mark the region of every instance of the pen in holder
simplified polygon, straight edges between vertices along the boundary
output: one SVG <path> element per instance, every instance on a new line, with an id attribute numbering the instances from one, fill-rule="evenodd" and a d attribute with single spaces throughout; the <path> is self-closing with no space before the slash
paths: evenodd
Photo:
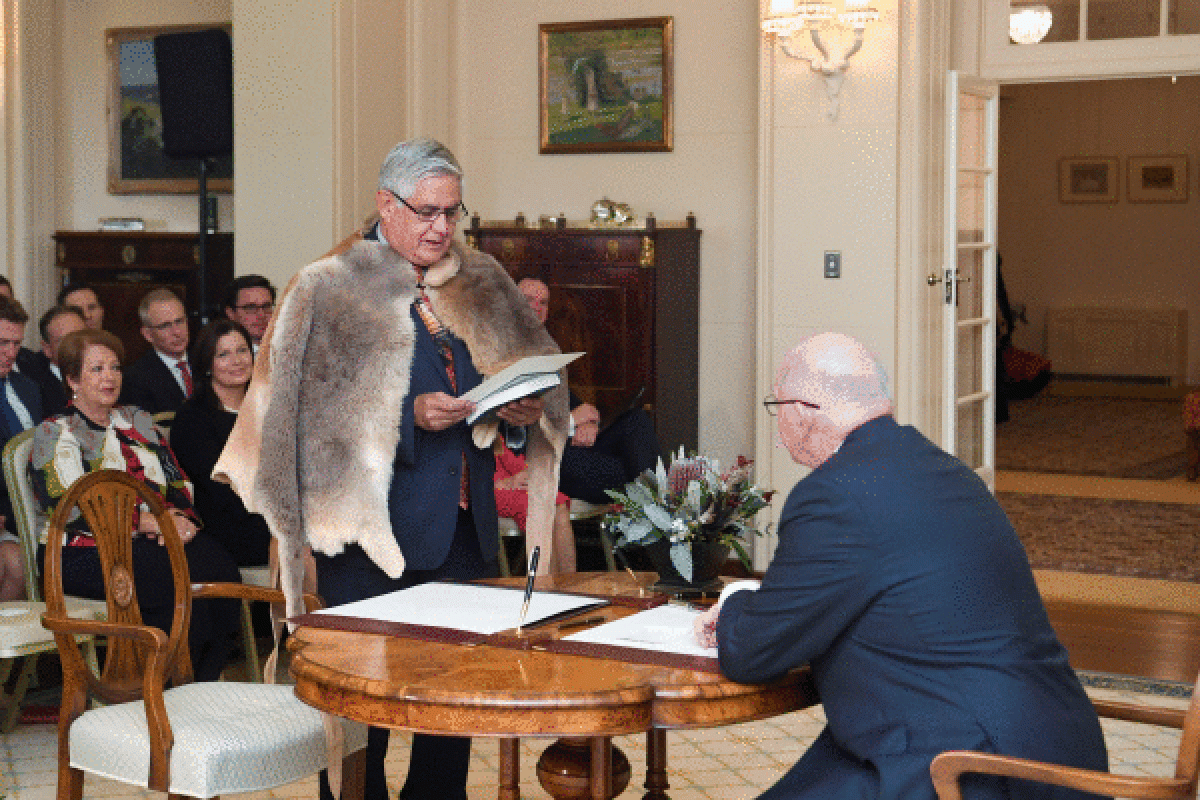
<path id="1" fill-rule="evenodd" d="M 622 550 L 614 547 L 613 554 L 620 567 L 628 574 L 638 590 L 638 597 L 645 597 L 645 589 L 641 582 L 631 568 Z"/>
<path id="2" fill-rule="evenodd" d="M 527 579 L 522 606 L 520 611 L 518 623 L 516 630 L 518 636 L 522 636 L 522 627 L 526 618 L 532 596 L 540 554 L 540 546 L 535 546 L 531 554 L 527 570 Z"/>

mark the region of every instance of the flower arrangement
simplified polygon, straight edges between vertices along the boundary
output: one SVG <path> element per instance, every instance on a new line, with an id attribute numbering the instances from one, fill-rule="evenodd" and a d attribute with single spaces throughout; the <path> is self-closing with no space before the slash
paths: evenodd
<path id="1" fill-rule="evenodd" d="M 682 446 L 667 470 L 660 458 L 655 470 L 648 470 L 625 486 L 624 492 L 606 491 L 617 507 L 604 518 L 604 525 L 618 534 L 615 547 L 648 543 L 669 538 L 671 563 L 685 580 L 693 580 L 692 542 L 718 542 L 735 550 L 744 566 L 749 570 L 750 562 L 741 540 L 749 535 L 762 535 L 753 523 L 755 515 L 769 504 L 773 491 L 763 491 L 751 482 L 753 460 L 739 456 L 734 467 L 723 472 L 716 460 L 697 455 L 686 456 Z"/>

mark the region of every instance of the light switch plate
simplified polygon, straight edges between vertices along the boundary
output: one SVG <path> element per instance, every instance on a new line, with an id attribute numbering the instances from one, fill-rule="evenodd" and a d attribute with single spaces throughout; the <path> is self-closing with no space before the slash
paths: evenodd
<path id="1" fill-rule="evenodd" d="M 841 278 L 841 255 L 840 251 L 825 251 L 824 256 L 824 278 Z"/>

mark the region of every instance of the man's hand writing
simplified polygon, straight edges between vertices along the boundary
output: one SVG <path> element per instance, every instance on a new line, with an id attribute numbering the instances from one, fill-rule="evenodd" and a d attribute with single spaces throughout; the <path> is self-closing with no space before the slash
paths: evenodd
<path id="1" fill-rule="evenodd" d="M 439 431 L 444 430 L 465 419 L 474 409 L 475 405 L 471 401 L 457 398 L 441 392 L 419 394 L 414 401 L 414 410 L 415 424 L 426 431 Z"/>
<path id="2" fill-rule="evenodd" d="M 510 425 L 525 426 L 534 424 L 541 418 L 545 403 L 541 397 L 528 396 L 507 404 L 497 410 L 497 416 Z"/>
<path id="3" fill-rule="evenodd" d="M 710 648 L 717 648 L 717 624 L 721 606 L 714 604 L 711 608 L 696 617 L 693 622 L 693 631 L 695 640 L 701 647 Z"/>

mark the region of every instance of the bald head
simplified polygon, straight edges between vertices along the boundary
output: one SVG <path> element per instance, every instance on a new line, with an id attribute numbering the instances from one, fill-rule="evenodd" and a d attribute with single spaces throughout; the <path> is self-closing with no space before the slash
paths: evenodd
<path id="1" fill-rule="evenodd" d="M 549 309 L 549 288 L 543 281 L 533 278 L 524 278 L 518 284 L 518 289 L 522 293 L 540 321 L 544 324 L 547 320 Z"/>
<path id="2" fill-rule="evenodd" d="M 809 467 L 817 467 L 835 453 L 849 433 L 869 420 L 892 413 L 892 406 L 887 394 L 885 375 L 872 353 L 855 339 L 844 334 L 829 332 L 803 339 L 787 356 L 777 375 L 776 396 L 782 400 L 801 400 L 818 408 L 796 403 L 782 406 L 779 413 L 780 439 L 795 461 Z"/>

